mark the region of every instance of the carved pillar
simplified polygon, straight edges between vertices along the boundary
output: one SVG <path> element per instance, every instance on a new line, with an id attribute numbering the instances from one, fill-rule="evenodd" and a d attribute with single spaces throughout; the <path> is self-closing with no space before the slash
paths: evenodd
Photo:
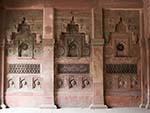
<path id="1" fill-rule="evenodd" d="M 44 32 L 43 37 L 44 35 L 43 44 L 44 45 L 43 52 L 43 70 L 44 68 L 43 73 L 43 80 L 44 78 L 43 82 L 44 82 L 43 86 L 44 92 L 44 102 L 42 106 L 41 104 L 41 107 L 46 108 L 56 108 L 54 101 L 54 47 L 53 30 L 53 9 L 51 8 L 46 8 L 45 7 L 44 12 L 43 21 L 44 19 L 43 26 Z"/>
<path id="2" fill-rule="evenodd" d="M 93 34 L 92 39 L 93 37 L 92 41 L 91 46 L 92 44 L 92 48 L 91 65 L 91 74 L 93 78 L 93 101 L 90 107 L 91 108 L 107 108 L 106 104 L 105 106 L 104 103 L 104 88 L 103 84 L 104 86 L 103 80 L 104 82 L 103 77 L 103 49 L 104 39 L 101 37 L 99 36 L 102 36 L 102 21 L 101 21 L 102 19 L 100 18 L 102 15 L 102 9 L 97 9 L 99 10 L 92 9 L 92 36 Z M 100 25 L 97 23 L 101 23 L 101 25 Z M 99 13 L 100 11 L 101 13 Z M 97 26 L 99 27 L 96 27 Z"/>

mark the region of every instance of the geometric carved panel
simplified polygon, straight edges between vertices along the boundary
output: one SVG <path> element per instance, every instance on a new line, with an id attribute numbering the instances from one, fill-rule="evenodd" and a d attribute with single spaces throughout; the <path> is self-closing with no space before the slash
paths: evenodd
<path id="1" fill-rule="evenodd" d="M 135 64 L 107 64 L 105 65 L 106 69 L 106 73 L 115 73 L 128 74 L 137 74 L 137 65 Z"/>
<path id="2" fill-rule="evenodd" d="M 89 73 L 89 64 L 58 64 L 58 68 L 56 69 L 58 69 L 58 73 L 70 73 L 79 74 L 83 74 L 83 73 L 85 74 Z"/>
<path id="3" fill-rule="evenodd" d="M 40 64 L 9 64 L 8 69 L 8 73 L 13 74 L 40 74 Z"/>

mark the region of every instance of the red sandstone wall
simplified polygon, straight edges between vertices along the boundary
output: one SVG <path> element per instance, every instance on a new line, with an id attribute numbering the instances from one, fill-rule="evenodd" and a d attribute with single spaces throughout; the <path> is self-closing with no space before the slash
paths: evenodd
<path id="1" fill-rule="evenodd" d="M 39 9 L 43 10 L 46 7 L 52 7 L 58 9 L 89 9 L 93 8 L 97 9 L 96 13 L 100 11 L 103 8 L 142 8 L 143 6 L 143 4 L 141 0 L 124 0 L 126 1 L 122 0 L 77 0 L 73 1 L 69 0 L 51 0 L 53 1 L 47 0 L 15 0 L 13 3 L 12 0 L 4 0 L 4 7 L 7 8 L 5 9 L 10 8 L 10 10 L 14 8 L 17 9 L 17 8 L 24 9 L 30 9 L 28 10 L 35 9 L 33 10 Z M 49 101 L 48 99 L 46 100 L 43 99 L 41 95 L 40 96 L 32 93 L 30 94 L 17 94 L 21 97 L 17 96 L 16 96 L 14 100 L 11 94 L 9 95 L 7 99 L 10 106 L 32 106 L 36 107 L 40 105 L 43 101 Z M 129 96 L 130 97 L 114 96 L 106 96 L 106 104 L 110 105 L 111 106 L 133 106 L 138 106 L 140 98 L 141 97 L 137 97 L 137 98 Z M 97 19 L 95 25 L 100 25 L 96 27 L 97 32 L 96 36 L 99 37 L 100 34 L 101 38 L 103 34 L 102 31 L 102 23 L 99 22 L 100 19 L 102 22 L 102 15 L 101 15 L 97 17 Z M 74 99 L 70 99 L 69 102 L 74 101 L 75 105 L 76 103 L 76 97 L 70 97 Z M 34 101 L 32 104 L 28 103 L 31 99 L 35 100 Z M 16 99 L 20 100 L 16 104 Z M 86 102 L 86 99 L 84 99 L 82 100 Z M 132 103 L 132 99 L 134 100 L 134 103 Z M 125 98 L 123 102 L 122 99 L 122 98 Z M 33 96 L 33 94 L 35 98 L 32 98 Z M 14 97 L 16 94 L 13 94 Z M 66 101 L 65 98 L 64 101 Z M 23 100 L 21 99 L 24 98 Z M 46 63 L 45 61 L 44 63 Z M 36 101 L 37 100 L 39 101 Z"/>

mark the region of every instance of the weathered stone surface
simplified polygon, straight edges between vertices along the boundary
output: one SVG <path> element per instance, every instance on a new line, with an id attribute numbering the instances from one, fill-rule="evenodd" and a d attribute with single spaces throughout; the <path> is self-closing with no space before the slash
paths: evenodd
<path id="1" fill-rule="evenodd" d="M 7 41 L 14 40 L 13 34 L 18 34 L 17 28 L 21 23 L 23 17 L 25 17 L 27 25 L 29 25 L 31 30 L 30 34 L 37 34 L 32 40 L 27 40 L 28 35 L 22 36 L 16 41 L 28 42 L 28 45 L 34 46 L 26 53 L 22 54 L 12 54 L 14 55 L 6 54 L 5 56 L 6 98 L 6 104 L 10 107 L 35 107 L 56 108 L 56 104 L 59 107 L 81 107 L 102 108 L 106 108 L 105 103 L 111 107 L 117 107 L 136 106 L 140 105 L 149 108 L 149 77 L 149 40 L 145 40 L 143 36 L 143 24 L 144 26 L 144 34 L 145 38 L 149 38 L 149 0 L 144 0 L 144 6 L 142 0 L 76 0 L 74 1 L 66 0 L 14 0 L 3 0 L 0 4 L 0 16 L 1 18 L 5 17 L 4 21 L 0 21 L 0 39 L 5 37 Z M 142 9 L 144 7 L 144 23 L 142 23 Z M 12 47 L 12 45 L 7 43 L 6 50 Z M 27 46 L 23 44 L 23 49 L 27 49 Z M 112 65 L 108 70 L 106 69 L 108 65 Z M 34 58 L 33 56 L 29 53 L 34 53 Z M 116 65 L 120 65 L 116 69 Z M 1 50 L 0 52 L 0 59 L 1 57 Z"/>

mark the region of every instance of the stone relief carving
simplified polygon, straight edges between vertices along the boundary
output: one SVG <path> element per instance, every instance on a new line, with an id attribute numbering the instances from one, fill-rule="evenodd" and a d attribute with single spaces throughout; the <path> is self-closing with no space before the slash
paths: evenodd
<path id="1" fill-rule="evenodd" d="M 13 51 L 16 52 L 17 56 L 20 57 L 29 57 L 34 58 L 34 56 L 35 50 L 34 52 L 35 46 L 34 47 L 35 43 L 41 43 L 42 41 L 41 37 L 38 34 L 37 37 L 35 33 L 31 33 L 30 27 L 31 26 L 26 23 L 26 19 L 24 16 L 23 19 L 21 23 L 22 24 L 19 24 L 17 29 L 17 33 L 13 32 L 12 34 L 12 38 L 11 39 L 13 40 L 7 39 L 8 45 L 11 47 L 12 46 Z M 9 55 L 9 50 L 8 53 Z"/>
<path id="2" fill-rule="evenodd" d="M 106 45 L 104 49 L 105 49 L 106 52 L 105 57 L 135 57 L 135 55 L 131 53 L 135 53 L 134 52 L 134 49 L 139 48 L 139 33 L 140 35 L 139 28 L 139 12 L 137 11 L 133 11 L 115 10 L 104 10 L 104 29 L 105 41 Z M 127 14 L 129 15 L 124 15 Z M 132 16 L 134 15 L 135 17 Z M 137 56 L 139 56 L 138 54 Z M 110 27 L 111 26 L 113 27 Z"/>
<path id="3" fill-rule="evenodd" d="M 91 88 L 92 84 L 92 78 L 88 76 L 84 75 L 76 75 L 78 76 L 74 75 L 57 75 L 55 82 L 56 86 L 56 89 L 65 89 L 65 90 L 69 89 L 67 90 L 72 89 L 80 89 L 78 90 L 89 88 L 87 89 Z"/>
<path id="4" fill-rule="evenodd" d="M 27 78 L 21 77 L 19 79 L 19 88 L 22 89 L 28 89 L 28 83 L 26 79 Z"/>
<path id="5" fill-rule="evenodd" d="M 140 20 L 140 16 L 139 11 L 129 10 L 115 10 L 105 9 L 104 12 L 104 30 L 105 44 L 104 48 L 105 66 L 105 72 L 106 76 L 105 77 L 106 90 L 109 92 L 116 91 L 120 91 L 124 90 L 125 91 L 130 89 L 132 91 L 138 89 L 139 89 L 139 82 L 137 82 L 140 77 L 138 77 L 139 75 L 139 70 L 138 65 L 140 62 L 136 59 L 140 59 L 140 48 L 139 42 L 140 30 L 139 26 Z"/>
<path id="6" fill-rule="evenodd" d="M 8 77 L 7 82 L 7 90 L 10 91 L 17 91 L 15 92 L 20 91 L 29 91 L 27 92 L 34 91 L 40 91 L 42 88 L 41 89 L 42 85 L 41 87 L 42 83 L 42 78 L 37 75 L 29 75 L 31 76 L 25 75 L 22 76 L 18 75 L 10 75 L 12 76 Z"/>
<path id="7" fill-rule="evenodd" d="M 60 79 L 57 79 L 57 81 L 56 85 L 57 89 L 65 87 L 64 86 L 64 80 L 62 78 L 58 78 Z"/>
<path id="8" fill-rule="evenodd" d="M 77 80 L 75 78 L 71 77 L 70 76 L 68 83 L 69 88 L 73 88 L 77 86 Z"/>
<path id="9" fill-rule="evenodd" d="M 41 89 L 41 85 L 40 78 L 37 78 L 33 77 L 32 80 L 32 88 L 37 90 Z"/>
<path id="10" fill-rule="evenodd" d="M 41 55 L 42 51 L 42 22 L 44 20 L 40 17 L 42 17 L 42 12 L 40 11 L 26 11 L 22 10 L 20 11 L 8 10 L 7 13 L 8 16 L 6 26 L 6 35 L 8 56 L 23 57 L 27 58 L 28 57 L 32 58 L 37 56 Z"/>
<path id="11" fill-rule="evenodd" d="M 127 38 L 122 39 L 118 38 L 117 38 L 114 43 L 116 43 L 113 45 L 117 46 L 113 48 L 115 48 L 115 53 L 116 51 L 115 56 L 116 57 L 126 57 L 130 56 L 129 52 L 129 48 L 130 44 L 129 43 L 129 39 Z"/>
<path id="12" fill-rule="evenodd" d="M 121 17 L 120 18 L 120 19 L 118 23 L 117 25 L 116 23 L 115 30 L 116 32 L 123 33 L 127 32 L 127 27 L 123 21 Z"/>
<path id="13" fill-rule="evenodd" d="M 85 97 L 86 94 L 91 93 L 93 86 L 92 88 L 93 81 L 92 83 L 92 78 L 90 75 L 90 57 L 91 47 L 90 49 L 91 43 L 91 11 L 85 10 L 72 10 L 74 11 L 66 10 L 56 10 L 55 13 L 55 42 L 55 87 L 56 101 L 57 105 L 61 105 L 61 103 L 66 101 L 67 100 L 73 100 L 72 97 L 77 97 L 77 98 L 81 96 Z M 70 105 L 76 106 L 73 101 L 70 101 Z M 63 101 L 63 97 L 65 100 Z"/>
<path id="14" fill-rule="evenodd" d="M 13 78 L 10 78 L 8 81 L 8 89 L 11 90 L 9 89 L 14 89 L 16 87 L 15 84 L 15 80 L 14 82 Z"/>
<path id="15" fill-rule="evenodd" d="M 67 24 L 66 31 L 67 32 L 62 32 L 60 35 L 60 37 L 58 41 L 57 39 L 56 46 L 56 52 L 55 54 L 59 57 L 63 56 L 66 57 L 80 57 L 89 56 L 90 54 L 90 41 L 89 36 L 85 33 L 80 33 L 79 30 L 79 25 L 75 23 L 74 16 L 73 16 L 69 24 Z"/>
<path id="16" fill-rule="evenodd" d="M 90 82 L 89 78 L 83 78 L 82 81 L 82 88 L 86 88 L 90 86 Z"/>

